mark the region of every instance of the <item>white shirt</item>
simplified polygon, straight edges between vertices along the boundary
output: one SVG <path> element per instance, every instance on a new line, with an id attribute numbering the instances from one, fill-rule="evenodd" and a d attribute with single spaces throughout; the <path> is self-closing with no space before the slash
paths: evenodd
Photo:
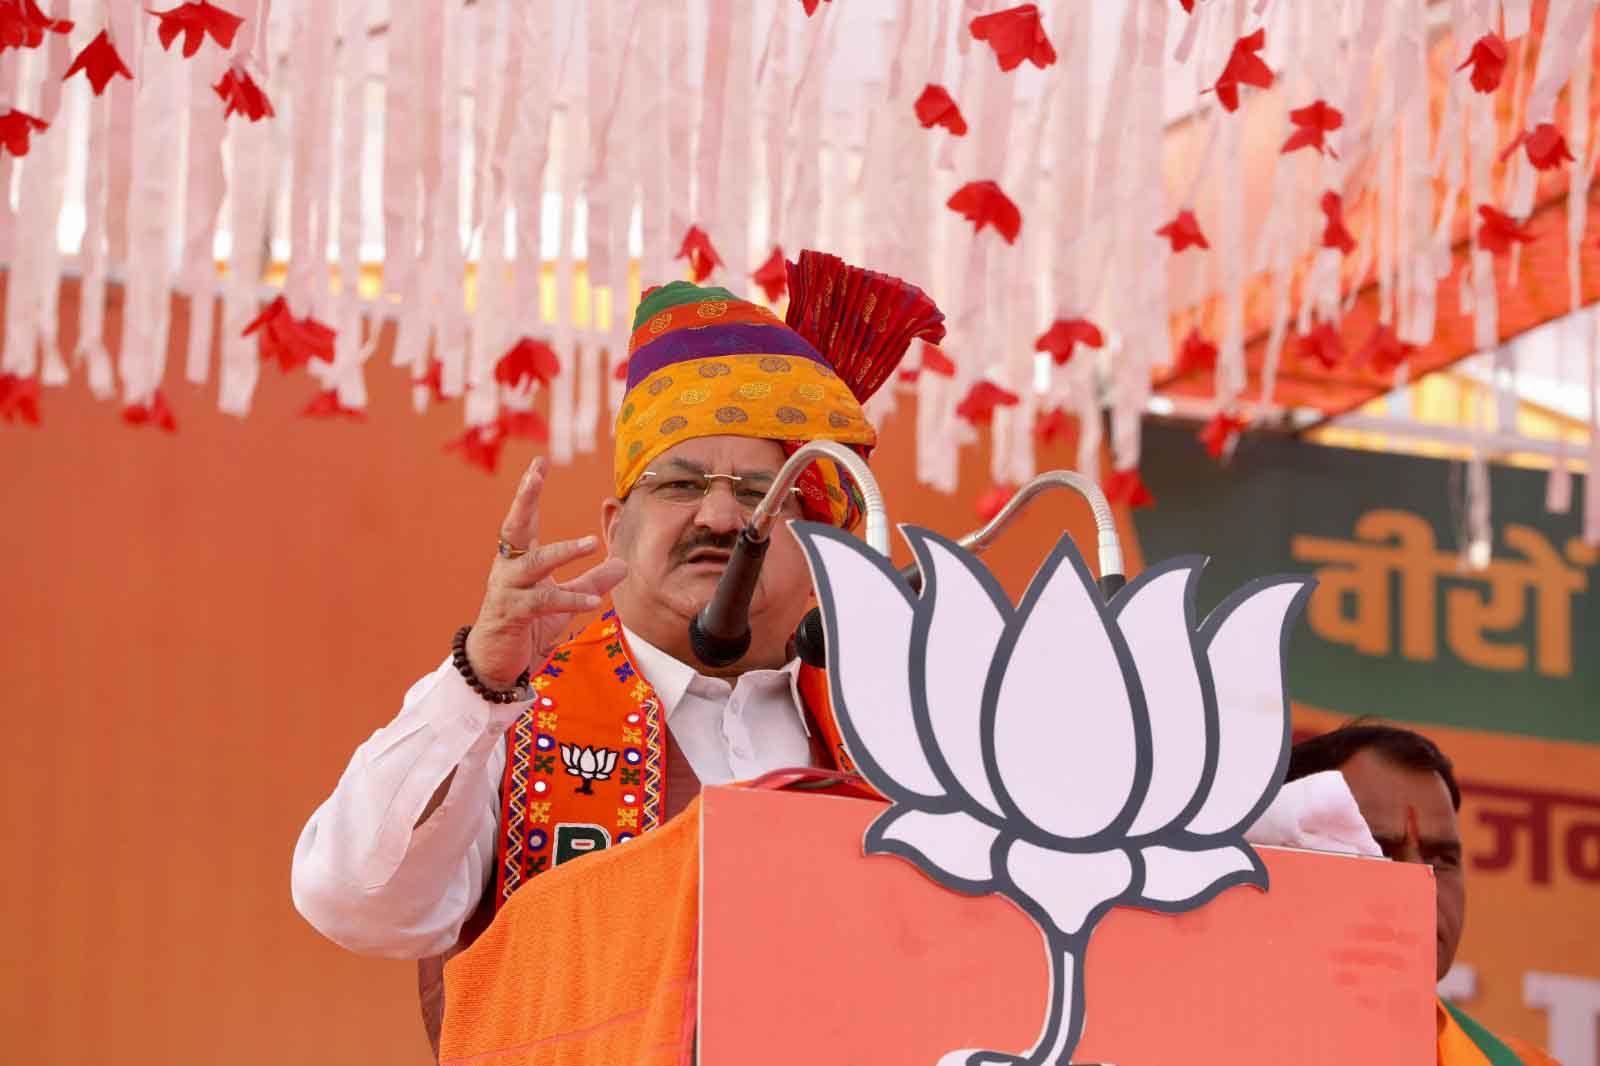
<path id="1" fill-rule="evenodd" d="M 449 660 L 411 686 L 396 717 L 359 746 L 331 795 L 310 817 L 295 848 L 291 884 L 296 909 L 320 932 L 354 952 L 393 957 L 424 957 L 453 947 L 463 923 L 479 903 L 492 870 L 497 843 L 506 731 L 529 708 L 527 703 L 492 705 L 471 690 Z M 623 628 L 634 665 L 660 699 L 670 734 L 704 785 L 750 779 L 775 769 L 811 764 L 811 748 L 796 684 L 798 661 L 780 670 L 750 670 L 732 683 L 703 675 Z M 416 824 L 432 795 L 454 768 L 455 775 L 444 801 L 420 826 Z"/>

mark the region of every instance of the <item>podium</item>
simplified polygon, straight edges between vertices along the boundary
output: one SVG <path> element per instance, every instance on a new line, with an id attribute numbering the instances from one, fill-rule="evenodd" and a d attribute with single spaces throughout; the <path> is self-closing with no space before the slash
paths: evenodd
<path id="1" fill-rule="evenodd" d="M 1038 1034 L 1049 979 L 1040 933 L 1031 920 L 1003 897 L 967 897 L 939 886 L 896 856 L 862 856 L 862 835 L 884 804 L 835 796 L 714 786 L 673 823 L 627 844 L 565 864 L 520 889 L 479 942 L 448 966 L 443 1061 L 532 1066 L 637 1062 L 670 1066 L 812 1066 L 817 1063 L 932 1064 L 959 1047 L 1027 1049 Z M 1418 1066 L 1435 1058 L 1433 888 L 1427 867 L 1263 847 L 1271 888 L 1231 887 L 1201 909 L 1178 915 L 1113 910 L 1093 938 L 1085 961 L 1087 1022 L 1074 1062 L 1143 1066 Z"/>

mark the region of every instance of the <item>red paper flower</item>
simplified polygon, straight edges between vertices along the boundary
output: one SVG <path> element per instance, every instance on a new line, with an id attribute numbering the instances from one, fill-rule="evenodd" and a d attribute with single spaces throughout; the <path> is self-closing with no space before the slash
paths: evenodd
<path id="1" fill-rule="evenodd" d="M 534 410 L 522 410 L 516 411 L 502 410 L 498 417 L 497 423 L 504 438 L 516 437 L 543 442 L 548 441 L 548 428 L 543 418 Z"/>
<path id="2" fill-rule="evenodd" d="M 0 146 L 14 156 L 25 156 L 29 152 L 31 133 L 48 129 L 48 123 L 40 119 L 15 109 L 0 115 Z"/>
<path id="3" fill-rule="evenodd" d="M 1264 47 L 1265 34 L 1262 28 L 1249 35 L 1239 38 L 1235 43 L 1225 66 L 1214 86 L 1223 107 L 1230 112 L 1236 111 L 1239 105 L 1238 86 L 1243 84 L 1265 89 L 1273 84 L 1273 75 L 1270 69 L 1257 53 Z"/>
<path id="4" fill-rule="evenodd" d="M 976 181 L 965 184 L 953 194 L 946 204 L 975 224 L 975 233 L 987 225 L 992 225 L 1008 243 L 1013 243 L 1020 232 L 1022 218 L 1019 210 L 994 181 Z"/>
<path id="5" fill-rule="evenodd" d="M 993 520 L 1015 495 L 1016 486 L 996 485 L 975 500 L 974 509 L 979 520 L 985 523 Z"/>
<path id="6" fill-rule="evenodd" d="M 426 388 L 434 401 L 442 401 L 444 397 L 442 390 L 442 364 L 437 360 L 429 360 L 425 371 L 412 379 L 413 386 Z"/>
<path id="7" fill-rule="evenodd" d="M 131 80 L 133 75 L 120 58 L 106 31 L 102 30 L 74 59 L 63 76 L 63 80 L 80 71 L 84 72 L 90 83 L 95 94 L 100 95 L 113 77 L 118 75 Z"/>
<path id="8" fill-rule="evenodd" d="M 486 425 L 469 427 L 462 435 L 447 442 L 444 447 L 445 452 L 460 451 L 467 462 L 482 469 L 491 474 L 495 472 L 506 437 L 497 421 Z"/>
<path id="9" fill-rule="evenodd" d="M 1017 7 L 977 17 L 970 23 L 969 30 L 975 39 L 988 41 L 996 56 L 1002 71 L 1014 70 L 1025 58 L 1041 69 L 1056 62 L 1056 54 L 1043 29 L 1038 8 L 1035 4 L 1029 3 Z"/>
<path id="10" fill-rule="evenodd" d="M 224 118 L 241 113 L 252 123 L 275 115 L 269 99 L 245 69 L 236 65 L 225 71 L 213 89 L 225 103 Z"/>
<path id="11" fill-rule="evenodd" d="M 1492 93 L 1499 87 L 1507 61 L 1508 49 L 1504 40 L 1491 31 L 1474 43 L 1467 58 L 1456 70 L 1472 67 L 1470 82 L 1474 89 L 1481 93 Z"/>
<path id="12" fill-rule="evenodd" d="M 707 234 L 697 226 L 691 225 L 685 235 L 679 251 L 674 258 L 688 258 L 694 280 L 697 284 L 707 278 L 714 268 L 723 264 L 711 243 Z"/>
<path id="13" fill-rule="evenodd" d="M 1197 436 L 1213 459 L 1220 460 L 1224 454 L 1233 448 L 1239 435 L 1248 425 L 1247 421 L 1219 412 L 1206 425 Z"/>
<path id="14" fill-rule="evenodd" d="M 1357 352 L 1354 361 L 1354 366 L 1358 368 L 1369 368 L 1381 376 L 1389 376 L 1401 364 L 1407 361 L 1417 351 L 1415 346 L 1399 340 L 1392 326 L 1381 323 Z"/>
<path id="15" fill-rule="evenodd" d="M 769 303 L 775 303 L 782 298 L 787 290 L 787 264 L 780 246 L 774 246 L 773 250 L 766 261 L 752 274 L 752 278 L 762 289 Z"/>
<path id="16" fill-rule="evenodd" d="M 926 342 L 922 342 L 922 354 L 921 367 L 927 371 L 947 377 L 953 377 L 956 371 L 955 363 L 937 346 Z"/>
<path id="17" fill-rule="evenodd" d="M 365 410 L 345 406 L 339 401 L 337 389 L 329 389 L 318 393 L 301 411 L 302 417 L 319 418 L 341 417 L 354 421 L 364 421 L 366 417 Z"/>
<path id="18" fill-rule="evenodd" d="M 9 423 L 17 419 L 33 426 L 40 424 L 39 403 L 40 389 L 37 379 L 9 373 L 0 373 L 0 418 Z"/>
<path id="19" fill-rule="evenodd" d="M 1035 351 L 1050 352 L 1056 365 L 1065 365 L 1072 357 L 1075 344 L 1080 343 L 1093 348 L 1101 348 L 1103 344 L 1102 332 L 1091 322 L 1082 318 L 1074 318 L 1069 320 L 1057 319 L 1049 329 L 1035 341 Z"/>
<path id="20" fill-rule="evenodd" d="M 956 408 L 956 414 L 976 426 L 990 424 L 995 407 L 1016 405 L 1020 398 L 1017 394 L 986 380 L 974 382 Z"/>
<path id="21" fill-rule="evenodd" d="M 1048 412 L 1040 414 L 1036 419 L 1034 430 L 1034 437 L 1042 443 L 1052 443 L 1059 437 L 1065 437 L 1073 425 L 1073 420 L 1063 409 L 1055 408 Z"/>
<path id="22" fill-rule="evenodd" d="M 42 11 L 34 0 L 7 0 L 0 4 L 0 53 L 7 48 L 36 48 L 41 45 L 47 32 L 66 34 L 72 30 L 74 23 L 67 20 L 54 20 Z"/>
<path id="23" fill-rule="evenodd" d="M 528 337 L 522 337 L 497 361 L 494 372 L 495 380 L 501 384 L 514 387 L 521 387 L 531 380 L 547 385 L 559 372 L 560 364 L 555 352 L 546 344 Z"/>
<path id="24" fill-rule="evenodd" d="M 822 0 L 801 0 L 806 14 L 809 17 L 814 14 Z M 831 3 L 831 0 L 826 1 Z"/>
<path id="25" fill-rule="evenodd" d="M 1173 367 L 1173 375 L 1177 378 L 1196 371 L 1209 371 L 1215 368 L 1218 356 L 1218 348 L 1201 334 L 1198 328 L 1193 328 L 1185 339 Z"/>
<path id="26" fill-rule="evenodd" d="M 283 371 L 288 372 L 303 366 L 313 358 L 332 363 L 334 356 L 335 331 L 312 318 L 295 319 L 283 297 L 279 295 L 260 314 L 246 326 L 241 335 L 246 336 L 259 331 L 260 358 L 264 362 L 277 361 Z"/>
<path id="27" fill-rule="evenodd" d="M 1321 207 L 1326 217 L 1326 222 L 1321 241 L 1322 246 L 1337 249 L 1343 254 L 1348 255 L 1355 247 L 1355 240 L 1346 227 L 1342 215 L 1342 195 L 1331 190 L 1324 193 L 1321 199 Z"/>
<path id="28" fill-rule="evenodd" d="M 1314 360 L 1326 370 L 1331 370 L 1344 361 L 1346 353 L 1339 332 L 1331 323 L 1324 322 L 1319 324 L 1299 340 L 1298 351 L 1301 358 L 1305 360 Z"/>
<path id="29" fill-rule="evenodd" d="M 1508 215 L 1489 205 L 1480 205 L 1478 209 L 1482 222 L 1477 235 L 1477 245 L 1495 255 L 1507 254 L 1513 243 L 1529 243 L 1536 237 L 1533 233 Z"/>
<path id="30" fill-rule="evenodd" d="M 163 12 L 149 10 L 159 20 L 158 37 L 164 49 L 169 49 L 174 39 L 181 33 L 185 37 L 182 53 L 186 58 L 195 55 L 207 33 L 224 49 L 231 48 L 236 33 L 244 19 L 203 0 L 193 0 Z"/>
<path id="31" fill-rule="evenodd" d="M 926 129 L 939 124 L 956 136 L 964 135 L 968 128 L 957 104 L 945 89 L 938 84 L 928 84 L 915 102 L 914 110 L 920 124 Z"/>
<path id="32" fill-rule="evenodd" d="M 1575 160 L 1563 135 L 1553 123 L 1546 122 L 1539 125 L 1532 131 L 1520 134 L 1501 154 L 1502 162 L 1519 146 L 1524 146 L 1530 163 L 1538 170 L 1548 170 Z"/>
<path id="33" fill-rule="evenodd" d="M 1289 118 L 1297 128 L 1284 143 L 1280 154 L 1286 154 L 1303 147 L 1313 147 L 1321 154 L 1325 152 L 1337 159 L 1337 155 L 1325 146 L 1325 134 L 1338 129 L 1343 125 L 1342 111 L 1328 105 L 1324 100 L 1318 99 L 1308 106 L 1289 111 Z"/>
<path id="34" fill-rule="evenodd" d="M 1155 234 L 1169 239 L 1173 253 L 1178 253 L 1192 246 L 1209 249 L 1209 245 L 1192 210 L 1184 209 L 1178 212 L 1174 219 L 1158 229 Z"/>
<path id="35" fill-rule="evenodd" d="M 161 390 L 156 390 L 147 404 L 130 405 L 124 408 L 122 415 L 124 422 L 135 427 L 151 425 L 171 434 L 176 431 L 177 425 L 174 414 L 168 406 Z"/>
<path id="36" fill-rule="evenodd" d="M 1121 504 L 1132 509 L 1137 509 L 1151 506 L 1155 503 L 1155 499 L 1143 482 L 1136 467 L 1131 469 L 1115 471 L 1106 478 L 1102 488 L 1109 501 L 1115 504 Z"/>
<path id="37" fill-rule="evenodd" d="M 1193 10 L 1194 0 L 1179 0 L 1180 5 L 1186 13 L 1192 14 Z"/>

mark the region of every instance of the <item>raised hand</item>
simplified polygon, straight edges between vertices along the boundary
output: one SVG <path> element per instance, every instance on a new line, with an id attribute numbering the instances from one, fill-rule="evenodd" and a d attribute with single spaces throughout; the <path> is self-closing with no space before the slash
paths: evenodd
<path id="1" fill-rule="evenodd" d="M 626 576 L 627 566 L 621 559 L 609 557 L 570 581 L 559 582 L 551 575 L 564 565 L 594 553 L 600 541 L 594 536 L 546 544 L 539 544 L 539 505 L 548 465 L 542 456 L 529 464 L 499 532 L 503 547 L 492 563 L 483 602 L 466 644 L 467 657 L 477 677 L 494 689 L 511 689 L 524 669 L 540 664 L 566 633 L 574 616 L 599 608 L 607 594 Z"/>

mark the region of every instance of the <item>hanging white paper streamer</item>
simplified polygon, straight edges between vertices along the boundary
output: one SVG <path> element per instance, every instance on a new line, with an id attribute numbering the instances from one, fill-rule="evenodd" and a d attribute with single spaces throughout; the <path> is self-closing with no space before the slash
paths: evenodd
<path id="1" fill-rule="evenodd" d="M 208 380 L 213 343 L 216 296 L 218 289 L 215 250 L 216 226 L 226 187 L 222 156 L 222 140 L 225 132 L 222 102 L 212 90 L 228 67 L 229 55 L 217 47 L 204 47 L 188 60 L 192 106 L 188 109 L 187 194 L 184 216 L 184 244 L 181 257 L 180 284 L 189 297 L 186 379 L 195 384 Z"/>
<path id="2" fill-rule="evenodd" d="M 260 310 L 260 292 L 273 174 L 264 161 L 273 159 L 274 122 L 246 122 L 242 116 L 234 116 L 226 140 L 230 231 L 232 240 L 228 276 L 224 290 L 219 409 L 240 417 L 247 413 L 260 372 L 259 343 L 257 335 L 243 336 L 242 331 Z M 235 39 L 231 62 L 247 63 L 255 54 L 255 42 L 266 38 L 260 22 L 266 15 L 265 5 L 248 0 L 235 10 L 247 20 Z M 259 67 L 253 69 L 263 90 L 271 97 L 278 88 Z"/>
<path id="3" fill-rule="evenodd" d="M 168 242 L 183 188 L 179 153 L 171 149 L 181 135 L 188 106 L 188 69 L 180 53 L 163 51 L 154 32 L 145 32 L 134 110 L 132 177 L 130 196 L 127 274 L 124 309 L 124 334 L 118 366 L 126 405 L 147 405 L 161 384 L 166 363 L 173 268 Z"/>
<path id="4" fill-rule="evenodd" d="M 805 25 L 804 66 L 795 87 L 795 96 L 791 122 L 794 130 L 793 177 L 789 184 L 789 199 L 785 217 L 797 241 L 807 241 L 817 234 L 821 219 L 821 183 L 819 165 L 822 149 L 823 91 L 833 40 L 832 27 L 837 23 L 829 17 L 830 8 L 825 4 Z M 797 247 L 790 253 L 792 257 L 799 252 Z"/>
<path id="5" fill-rule="evenodd" d="M 626 383 L 613 372 L 626 362 L 634 302 L 630 274 L 630 237 L 637 198 L 642 139 L 633 135 L 641 105 L 639 90 L 641 80 L 636 65 L 639 52 L 639 0 L 636 1 L 621 30 L 622 46 L 614 80 L 611 117 L 607 121 L 610 142 L 605 194 L 613 215 L 608 231 L 610 248 L 609 267 L 601 279 L 606 283 L 610 299 L 610 321 L 605 340 L 606 352 L 604 385 L 608 396 L 607 423 L 613 422 L 626 392 Z"/>
<path id="6" fill-rule="evenodd" d="M 535 5 L 512 4 L 511 32 L 518 40 L 514 48 L 522 54 L 521 83 L 524 89 L 516 103 L 507 103 L 506 115 L 511 125 L 508 174 L 516 218 L 516 266 L 512 316 L 517 336 L 544 337 L 542 262 L 543 214 L 551 122 L 554 111 L 555 76 L 555 52 L 544 14 Z M 567 353 L 557 353 L 565 368 Z"/>
<path id="7" fill-rule="evenodd" d="M 639 38 L 633 52 L 635 85 L 632 129 L 637 132 L 635 163 L 637 171 L 641 244 L 639 290 L 668 281 L 674 239 L 681 240 L 682 234 L 671 232 L 670 203 L 668 191 L 672 132 L 670 112 L 676 109 L 670 95 L 671 67 L 678 64 L 680 57 L 670 55 L 665 45 L 668 24 L 667 5 L 657 0 L 644 0 L 636 16 Z"/>
<path id="8" fill-rule="evenodd" d="M 1587 354 L 1589 330 L 1581 327 L 1577 338 L 1573 330 L 1579 327 L 1583 298 L 1581 244 L 1587 225 L 1588 183 L 1577 179 L 1578 174 L 1593 174 L 1595 146 L 1592 142 L 1589 122 L 1590 84 L 1593 68 L 1593 20 L 1584 24 L 1577 47 L 1577 59 L 1569 87 L 1570 130 L 1569 147 L 1576 160 L 1573 178 L 1568 185 L 1566 250 L 1569 293 L 1569 319 L 1560 329 L 1556 380 L 1564 384 L 1573 381 L 1571 354 L 1575 347 Z M 1547 482 L 1546 509 L 1553 513 L 1567 513 L 1571 506 L 1571 458 L 1568 453 L 1565 431 L 1557 434 L 1556 448 Z M 1591 467 L 1590 479 L 1596 477 Z"/>
<path id="9" fill-rule="evenodd" d="M 593 440 L 581 437 L 579 405 L 586 392 L 592 393 L 595 386 L 583 386 L 584 377 L 593 378 L 596 369 L 592 352 L 586 356 L 575 324 L 575 225 L 586 147 L 586 123 L 582 106 L 584 91 L 575 88 L 562 96 L 560 151 L 560 220 L 556 232 L 557 252 L 555 292 L 557 320 L 556 347 L 564 361 L 564 371 L 555 382 L 552 392 L 551 453 L 558 463 L 571 456 L 574 450 L 587 451 L 593 449 Z M 573 33 L 581 33 L 578 19 Z M 597 402 L 591 399 L 591 405 L 597 409 Z"/>
<path id="10" fill-rule="evenodd" d="M 388 77 L 384 78 L 383 244 L 383 291 L 388 297 L 402 298 L 402 309 L 415 299 L 415 276 L 417 257 L 421 141 L 422 81 L 415 77 Z M 390 4 L 388 32 L 383 37 L 386 46 L 385 65 L 388 71 L 416 71 L 420 65 L 421 7 L 414 3 Z M 396 364 L 402 364 L 400 344 L 396 341 L 394 357 Z"/>
<path id="11" fill-rule="evenodd" d="M 506 303 L 506 207 L 496 167 L 505 156 L 496 151 L 500 111 L 506 104 L 506 84 L 516 75 L 504 50 L 506 9 L 502 0 L 486 0 L 477 5 L 471 56 L 475 64 L 472 135 L 473 152 L 472 225 L 479 253 L 475 278 L 475 302 L 468 318 L 467 381 L 465 416 L 467 425 L 484 425 L 498 415 L 499 397 L 494 375 L 496 362 L 508 346 Z"/>
<path id="12" fill-rule="evenodd" d="M 109 151 L 110 93 L 113 86 L 108 86 L 106 94 L 88 96 L 86 103 L 88 128 L 88 139 L 85 160 L 85 229 L 80 251 L 82 277 L 79 293 L 79 324 L 76 359 L 87 366 L 90 389 L 98 400 L 110 399 L 115 389 L 111 360 L 103 339 L 107 266 L 106 229 L 106 191 L 109 173 L 108 157 Z"/>
<path id="13" fill-rule="evenodd" d="M 1167 9 L 1157 0 L 1144 0 L 1139 59 L 1135 68 L 1130 147 L 1139 186 L 1135 210 L 1126 215 L 1123 242 L 1130 250 L 1142 246 L 1156 249 L 1146 270 L 1135 272 L 1136 283 L 1124 290 L 1125 312 L 1120 318 L 1127 341 L 1115 367 L 1112 415 L 1114 469 L 1135 470 L 1140 464 L 1143 415 L 1148 402 L 1154 365 L 1171 363 L 1167 275 L 1170 245 L 1153 236 L 1149 220 L 1168 217 L 1169 208 L 1161 165 L 1163 88 L 1162 59 L 1166 49 Z M 1238 252 L 1242 264 L 1245 251 L 1241 234 Z"/>
<path id="14" fill-rule="evenodd" d="M 14 254 L 16 215 L 11 203 L 10 191 L 18 159 L 7 152 L 0 152 L 0 217 L 0 261 L 10 262 Z M 0 52 L 0 111 L 25 103 L 20 92 L 25 53 L 15 48 Z M 0 294 L 0 299 L 6 298 L 5 294 Z"/>
<path id="15" fill-rule="evenodd" d="M 330 97 L 338 100 L 339 128 L 338 171 L 339 207 L 337 235 L 340 287 L 335 318 L 335 360 L 323 384 L 335 389 L 340 406 L 364 410 L 367 400 L 362 364 L 370 357 L 372 345 L 364 343 L 361 335 L 363 304 L 360 292 L 362 239 L 362 182 L 365 170 L 367 67 L 368 40 L 366 7 L 362 0 L 340 0 L 339 15 L 338 90 L 336 98 L 329 84 Z"/>
<path id="16" fill-rule="evenodd" d="M 38 365 L 39 351 L 43 350 L 42 384 L 56 386 L 66 383 L 67 369 L 58 349 L 57 332 L 60 268 L 60 253 L 56 230 L 65 179 L 67 140 L 71 132 L 64 121 L 61 78 L 69 61 L 67 35 L 51 34 L 45 48 L 31 55 L 31 74 L 40 84 L 37 102 L 28 106 L 52 128 L 35 133 L 29 155 L 18 161 L 19 206 L 14 245 L 7 275 L 8 296 L 5 311 L 5 350 L 0 367 L 24 377 L 32 377 Z M 69 14 L 68 0 L 53 0 L 51 15 L 61 19 Z"/>

